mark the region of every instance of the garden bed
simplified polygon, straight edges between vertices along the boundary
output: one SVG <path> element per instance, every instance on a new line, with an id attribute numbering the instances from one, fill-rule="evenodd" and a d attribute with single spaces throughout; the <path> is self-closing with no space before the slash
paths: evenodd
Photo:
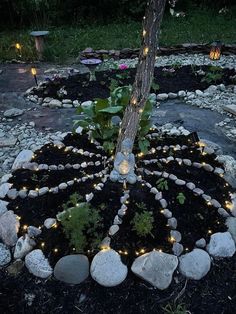
<path id="1" fill-rule="evenodd" d="M 130 197 L 127 205 L 128 209 L 118 232 L 111 239 L 111 248 L 116 250 L 121 256 L 123 263 L 130 267 L 137 255 L 154 250 L 161 250 L 172 255 L 172 244 L 166 219 L 162 214 L 162 208 L 150 191 L 146 183 L 157 186 L 158 175 L 145 173 L 156 171 L 171 173 L 188 182 L 192 182 L 216 199 L 222 204 L 229 200 L 233 190 L 225 181 L 221 175 L 191 166 L 179 164 L 179 159 L 188 159 L 201 164 L 210 164 L 214 169 L 223 167 L 215 160 L 215 154 L 202 154 L 202 148 L 192 141 L 192 136 L 169 136 L 157 137 L 153 136 L 149 153 L 137 159 L 137 174 L 142 176 L 142 181 L 138 181 L 135 185 L 128 185 Z M 123 313 L 130 313 L 134 311 L 138 313 L 164 311 L 163 307 L 178 296 L 185 283 L 184 277 L 177 272 L 171 285 L 168 289 L 162 292 L 156 290 L 148 284 L 137 278 L 129 271 L 127 279 L 118 288 L 103 288 L 89 278 L 81 285 L 72 287 L 58 282 L 53 278 L 41 282 L 30 275 L 25 268 L 16 278 L 1 272 L 2 292 L 4 299 L 3 313 L 7 313 L 6 309 L 21 313 L 31 313 L 32 309 L 40 313 L 47 313 L 50 307 L 50 312 L 64 313 L 75 312 L 79 309 L 85 313 Z M 53 267 L 61 257 L 75 252 L 65 235 L 62 227 L 59 221 L 57 228 L 46 229 L 43 225 L 46 218 L 55 216 L 63 210 L 62 206 L 69 198 L 72 193 L 77 192 L 84 198 L 88 193 L 93 192 L 94 196 L 90 201 L 91 205 L 99 210 L 102 220 L 101 234 L 105 237 L 120 206 L 120 198 L 124 190 L 121 183 L 114 183 L 107 179 L 101 192 L 94 187 L 101 182 L 101 178 L 97 177 L 83 182 L 76 183 L 57 193 L 49 193 L 32 199 L 28 197 L 22 199 L 18 197 L 14 200 L 6 198 L 9 203 L 8 208 L 21 217 L 19 236 L 25 233 L 25 225 L 32 225 L 42 228 L 42 233 L 36 240 L 37 244 L 35 248 L 41 249 Z M 168 179 L 168 189 L 163 189 L 162 192 L 178 222 L 178 230 L 181 234 L 185 254 L 195 247 L 197 239 L 204 238 L 208 242 L 211 234 L 227 231 L 223 218 L 214 206 L 208 206 L 205 200 L 195 194 L 184 186 L 178 186 Z M 189 282 L 182 300 L 189 310 L 197 311 L 201 308 L 201 313 L 208 313 L 210 307 L 214 313 L 231 313 L 235 302 L 230 299 L 226 302 L 228 296 L 234 296 L 234 259 L 216 262 L 211 271 L 204 280 L 197 282 Z M 88 140 L 87 135 L 69 135 L 64 140 L 65 148 L 58 146 L 48 144 L 44 146 L 34 154 L 33 162 L 38 164 L 61 165 L 95 161 L 98 154 L 104 159 L 105 155 L 102 149 Z M 13 184 L 12 188 L 19 190 L 24 186 L 28 190 L 34 190 L 43 186 L 54 187 L 75 177 L 79 180 L 88 174 L 95 174 L 104 169 L 104 165 L 92 166 L 83 169 L 47 170 L 34 171 L 25 169 L 20 169 L 14 172 L 9 182 Z M 141 237 L 133 230 L 131 222 L 136 212 L 140 212 L 144 209 L 153 213 L 154 221 L 152 235 Z M 92 152 L 96 155 L 88 157 L 65 149 L 71 146 L 80 149 L 82 145 L 84 151 Z M 91 262 L 99 248 L 91 250 L 88 246 L 85 253 Z M 177 203 L 176 196 L 183 192 L 186 198 L 184 204 Z M 162 159 L 171 157 L 178 158 L 167 163 Z M 58 301 L 61 294 L 64 300 L 58 308 Z M 112 162 L 108 162 L 108 174 L 112 169 Z M 227 282 L 227 289 L 221 287 L 223 281 Z M 204 301 L 199 305 L 199 297 L 204 296 Z M 20 301 L 21 310 L 16 310 L 16 305 Z M 30 295 L 33 295 L 32 308 L 30 304 Z M 158 158 L 158 162 L 152 163 L 153 158 Z M 203 295 L 206 288 L 208 295 Z"/>
<path id="2" fill-rule="evenodd" d="M 89 76 L 85 74 L 78 74 L 64 78 L 57 77 L 44 83 L 39 87 L 32 88 L 31 95 L 35 95 L 40 99 L 51 98 L 61 100 L 66 99 L 82 101 L 92 100 L 96 98 L 105 98 L 109 97 L 112 84 L 119 86 L 129 85 L 133 83 L 136 71 L 136 69 L 114 70 L 102 71 L 96 72 L 96 81 L 89 81 Z M 204 80 L 204 75 L 208 73 L 212 68 L 209 66 L 181 66 L 176 63 L 176 66 L 156 67 L 155 70 L 153 84 L 150 92 L 167 93 L 171 92 L 175 93 L 181 90 L 190 92 L 198 89 L 203 90 L 213 84 L 223 84 L 228 85 L 233 83 L 231 77 L 235 75 L 235 70 L 231 70 L 226 68 L 219 70 L 221 74 L 210 81 Z M 64 91 L 61 92 L 61 87 Z"/>

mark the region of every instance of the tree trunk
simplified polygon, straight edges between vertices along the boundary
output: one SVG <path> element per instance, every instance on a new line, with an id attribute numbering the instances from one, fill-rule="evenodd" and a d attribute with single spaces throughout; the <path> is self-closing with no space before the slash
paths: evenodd
<path id="1" fill-rule="evenodd" d="M 129 138 L 134 142 L 138 130 L 140 118 L 146 102 L 148 98 L 152 82 L 158 43 L 158 38 L 160 26 L 164 11 L 166 0 L 149 0 L 143 20 L 143 34 L 141 47 L 140 49 L 136 75 L 132 90 L 130 102 L 125 111 L 121 126 L 116 149 L 116 155 L 120 150 L 121 144 L 124 139 Z"/>

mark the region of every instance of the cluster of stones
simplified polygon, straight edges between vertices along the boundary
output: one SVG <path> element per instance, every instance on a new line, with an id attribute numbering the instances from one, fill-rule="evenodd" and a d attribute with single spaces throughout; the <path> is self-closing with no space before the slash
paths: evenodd
<path id="1" fill-rule="evenodd" d="M 0 176 L 10 171 L 17 155 L 23 150 L 28 150 L 35 151 L 39 149 L 44 145 L 51 142 L 58 143 L 64 139 L 65 133 L 61 132 L 50 133 L 37 131 L 35 128 L 35 124 L 33 121 L 28 123 L 18 124 L 13 127 L 9 125 L 4 120 L 0 127 Z"/>
<path id="2" fill-rule="evenodd" d="M 85 58 L 85 59 L 90 58 L 101 58 L 99 59 L 108 58 L 121 59 L 134 58 L 138 57 L 139 53 L 139 49 L 123 48 L 125 49 L 117 50 L 104 50 L 106 49 L 98 50 L 94 50 L 91 48 L 87 48 L 81 52 L 80 55 L 79 60 Z M 210 46 L 209 45 L 205 45 L 193 44 L 186 43 L 181 45 L 168 47 L 160 47 L 158 50 L 158 55 L 167 55 L 185 53 L 189 54 L 190 53 L 206 53 L 208 54 L 210 50 Z M 224 48 L 224 53 L 231 54 L 236 54 L 236 49 L 235 45 L 225 45 Z"/>
<path id="3" fill-rule="evenodd" d="M 167 223 L 170 229 L 170 240 L 173 244 L 173 255 L 155 250 L 137 257 L 130 268 L 135 274 L 161 290 L 165 289 L 170 285 L 174 273 L 177 268 L 186 277 L 198 280 L 205 276 L 210 269 L 211 261 L 210 256 L 217 258 L 231 256 L 235 253 L 236 229 L 236 195 L 231 195 L 232 208 L 230 212 L 219 203 L 191 182 L 186 182 L 167 172 L 150 171 L 144 168 L 144 172 L 148 175 L 155 175 L 172 180 L 178 185 L 184 185 L 196 195 L 203 198 L 208 205 L 215 207 L 222 216 L 226 218 L 227 232 L 211 234 L 210 243 L 206 243 L 205 239 L 199 239 L 196 243 L 196 247 L 193 251 L 182 254 L 184 249 L 181 243 L 181 234 L 177 229 L 177 220 L 173 215 L 160 191 L 145 180 L 140 179 L 149 189 L 161 206 L 161 212 L 167 219 Z M 37 238 L 42 231 L 39 227 L 31 226 L 27 227 L 25 235 L 18 239 L 17 234 L 20 227 L 20 221 L 13 211 L 7 209 L 8 202 L 3 200 L 6 195 L 11 196 L 11 185 L 8 181 L 11 175 L 7 175 L 2 178 L 0 188 L 0 237 L 3 242 L 0 246 L 0 266 L 7 266 L 11 260 L 11 253 L 9 247 L 12 247 L 15 261 L 10 267 L 25 258 L 25 264 L 29 271 L 40 278 L 46 278 L 53 274 L 53 270 L 41 249 L 34 250 Z M 101 251 L 94 256 L 90 269 L 91 277 L 101 285 L 109 287 L 118 285 L 127 277 L 128 267 L 122 263 L 120 253 L 110 248 L 111 238 L 117 233 L 123 217 L 127 210 L 126 204 L 130 196 L 128 189 L 120 199 L 121 205 L 108 232 L 108 236 L 101 242 Z M 89 274 L 89 261 L 85 255 L 77 254 L 63 257 L 59 260 L 54 269 L 54 274 L 56 278 L 65 282 L 77 284 L 86 279 Z M 197 163 L 187 159 L 175 158 L 171 156 L 166 158 L 143 160 L 144 165 L 157 162 L 167 163 L 175 160 L 180 164 L 201 168 L 219 175 L 224 175 L 224 170 L 220 168 L 214 168 L 210 165 Z M 32 162 L 33 152 L 23 153 L 16 158 L 13 169 L 21 168 L 28 165 L 28 169 L 38 169 L 43 169 L 49 165 L 37 165 Z M 101 192 L 108 177 L 108 164 L 113 159 L 102 160 L 101 153 L 95 156 L 103 161 L 98 165 L 104 164 L 104 169 L 96 174 L 76 180 L 78 182 L 100 176 L 102 181 L 93 187 Z M 159 150 L 166 152 L 170 149 L 177 150 L 185 150 L 186 146 L 176 145 L 172 147 L 167 146 L 152 148 L 152 154 Z M 53 228 L 57 222 L 55 218 L 49 218 L 44 221 L 44 228 Z M 84 155 L 84 151 L 71 147 L 58 146 L 63 149 Z M 94 196 L 92 192 L 86 195 L 86 201 L 90 202 Z M 202 153 L 212 154 L 212 149 L 205 147 Z M 58 192 L 65 187 L 60 184 L 58 188 Z M 58 165 L 56 170 L 60 171 L 63 165 Z M 65 183 L 66 187 L 75 181 Z M 43 193 L 50 192 L 45 189 Z M 97 142 L 97 148 L 101 148 Z M 27 193 L 25 197 L 31 197 Z M 78 168 L 83 167 L 81 163 Z"/>

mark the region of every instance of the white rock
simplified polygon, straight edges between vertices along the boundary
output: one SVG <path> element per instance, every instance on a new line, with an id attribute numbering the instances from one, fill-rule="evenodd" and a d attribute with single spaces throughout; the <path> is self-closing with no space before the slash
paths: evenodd
<path id="1" fill-rule="evenodd" d="M 162 290 L 166 289 L 171 283 L 173 274 L 178 265 L 178 258 L 173 255 L 155 251 L 151 252 L 143 255 L 135 259 L 132 265 L 131 269 L 135 274 L 148 282 L 159 289 Z"/>
<path id="2" fill-rule="evenodd" d="M 23 114 L 24 112 L 25 111 L 17 108 L 12 108 L 7 110 L 4 112 L 4 117 L 9 118 L 19 116 Z"/>
<path id="3" fill-rule="evenodd" d="M 77 134 L 81 134 L 83 130 L 83 128 L 79 126 L 80 127 L 77 127 L 75 131 Z"/>
<path id="4" fill-rule="evenodd" d="M 169 91 L 168 96 L 170 99 L 173 99 L 177 98 L 177 94 L 175 93 L 170 92 Z"/>
<path id="5" fill-rule="evenodd" d="M 119 231 L 119 226 L 117 225 L 112 225 L 109 229 L 109 235 L 113 236 L 114 235 Z"/>
<path id="6" fill-rule="evenodd" d="M 17 218 L 17 217 L 11 209 L 0 216 L 0 238 L 6 245 L 11 246 L 15 245 L 15 242 L 16 244 L 18 238 L 17 235 L 19 228 L 19 221 Z"/>
<path id="7" fill-rule="evenodd" d="M 92 193 L 88 194 L 86 194 L 85 198 L 86 196 L 86 201 L 89 202 L 91 201 L 94 196 L 94 194 Z"/>
<path id="8" fill-rule="evenodd" d="M 200 90 L 196 90 L 195 92 L 197 96 L 202 96 L 203 94 L 204 93 Z"/>
<path id="9" fill-rule="evenodd" d="M 236 218 L 234 217 L 228 217 L 226 220 L 226 224 L 228 228 L 228 230 L 230 233 L 236 244 Z"/>
<path id="10" fill-rule="evenodd" d="M 235 251 L 235 244 L 233 239 L 230 233 L 228 232 L 222 232 L 224 233 L 217 232 L 219 233 L 212 234 L 210 240 L 209 244 L 207 246 L 207 250 L 209 253 L 211 255 L 215 257 L 230 257 L 234 255 Z"/>
<path id="11" fill-rule="evenodd" d="M 128 272 L 127 266 L 122 263 L 120 255 L 115 251 L 111 249 L 107 249 L 109 250 L 103 250 L 96 254 L 94 258 L 93 259 L 90 270 L 92 278 L 96 281 L 101 285 L 107 287 L 112 287 L 118 285 L 125 280 L 126 277 Z"/>
<path id="12" fill-rule="evenodd" d="M 49 107 L 52 108 L 57 108 L 62 107 L 62 105 L 61 101 L 60 101 L 56 99 L 52 99 L 49 103 Z"/>
<path id="13" fill-rule="evenodd" d="M 186 92 L 184 91 L 179 91 L 178 93 L 178 97 L 181 97 L 182 98 L 186 96 Z"/>
<path id="14" fill-rule="evenodd" d="M 179 257 L 179 267 L 180 273 L 188 278 L 196 280 L 199 280 L 205 276 L 208 272 L 210 270 L 211 262 L 210 256 L 203 250 L 199 249 L 195 249 L 191 252 L 186 254 Z"/>
<path id="15" fill-rule="evenodd" d="M 44 222 L 44 226 L 48 229 L 53 228 L 51 227 L 57 223 L 55 222 L 57 222 L 55 218 L 47 218 Z"/>
<path id="16" fill-rule="evenodd" d="M 11 255 L 10 251 L 7 247 L 7 246 L 1 243 L 0 244 L 0 267 L 4 266 L 9 263 L 10 263 L 11 259 Z"/>
<path id="17" fill-rule="evenodd" d="M 45 194 L 49 191 L 49 188 L 47 187 L 42 187 L 44 188 L 40 188 L 38 192 L 39 196 L 41 196 Z"/>
<path id="18" fill-rule="evenodd" d="M 204 248 L 206 245 L 206 240 L 204 238 L 200 238 L 202 239 L 197 240 L 195 244 L 196 244 L 196 246 L 200 248 Z"/>
<path id="19" fill-rule="evenodd" d="M 5 201 L 0 200 L 0 216 L 6 212 L 7 210 L 7 206 L 9 203 Z"/>
<path id="20" fill-rule="evenodd" d="M 45 257 L 43 253 L 40 249 L 36 249 L 26 255 L 25 260 L 25 265 L 29 271 L 31 273 L 36 276 L 41 278 L 45 278 L 49 277 L 52 273 L 53 271 L 48 261 Z"/>
<path id="21" fill-rule="evenodd" d="M 91 106 L 93 103 L 92 101 L 86 101 L 82 103 L 81 102 L 81 107 L 85 109 Z"/>
<path id="22" fill-rule="evenodd" d="M 13 164 L 12 169 L 13 170 L 20 169 L 23 163 L 28 162 L 30 162 L 34 154 L 33 153 L 31 150 L 24 150 L 20 152 L 16 158 Z"/>
<path id="23" fill-rule="evenodd" d="M 12 185 L 13 184 L 7 183 L 3 183 L 0 187 L 0 198 L 3 198 L 1 199 L 5 198 L 5 197 L 10 189 Z"/>
<path id="24" fill-rule="evenodd" d="M 9 180 L 12 176 L 12 174 L 6 174 L 2 176 L 0 183 L 5 183 L 9 181 Z"/>
<path id="25" fill-rule="evenodd" d="M 164 93 L 161 93 L 157 95 L 157 100 L 164 100 L 168 99 L 168 94 Z"/>
<path id="26" fill-rule="evenodd" d="M 59 184 L 58 188 L 61 190 L 63 190 L 67 188 L 68 187 L 66 183 L 63 183 Z"/>
<path id="27" fill-rule="evenodd" d="M 28 234 L 24 234 L 26 235 L 20 237 L 17 242 L 15 247 L 14 254 L 14 258 L 16 259 L 20 259 L 22 258 L 31 251 L 36 244 L 35 241 L 30 238 Z"/>

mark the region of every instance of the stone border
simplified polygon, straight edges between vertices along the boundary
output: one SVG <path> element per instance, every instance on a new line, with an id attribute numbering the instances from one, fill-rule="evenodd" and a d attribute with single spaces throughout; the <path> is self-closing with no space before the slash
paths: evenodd
<path id="1" fill-rule="evenodd" d="M 137 58 L 139 54 L 139 48 L 124 48 L 120 50 L 104 50 L 106 49 L 95 50 L 92 48 L 87 48 L 81 52 L 78 59 L 97 58 L 103 59 L 108 58 L 113 58 L 117 60 L 122 59 L 130 59 Z M 183 53 L 200 53 L 209 54 L 211 46 L 210 44 L 185 43 L 181 45 L 169 46 L 163 46 L 158 49 L 157 55 L 167 55 Z M 224 55 L 236 54 L 236 45 L 222 45 L 222 51 Z"/>

